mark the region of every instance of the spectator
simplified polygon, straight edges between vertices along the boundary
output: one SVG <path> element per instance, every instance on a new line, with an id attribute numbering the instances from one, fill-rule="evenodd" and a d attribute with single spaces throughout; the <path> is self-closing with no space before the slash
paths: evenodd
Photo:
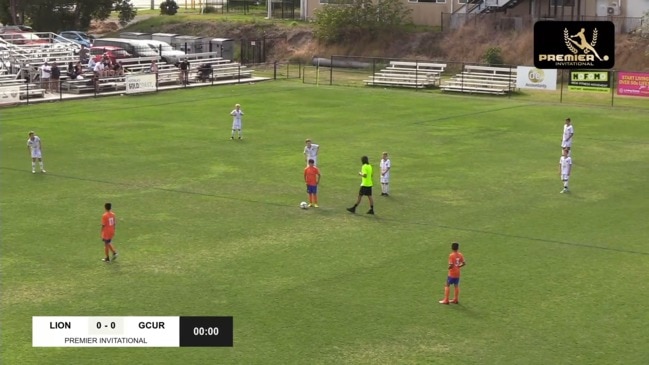
<path id="1" fill-rule="evenodd" d="M 201 82 L 205 82 L 209 81 L 211 74 L 212 69 L 211 68 L 210 64 L 204 63 L 206 64 L 201 64 L 199 68 L 198 69 L 198 78 Z"/>
<path id="2" fill-rule="evenodd" d="M 55 93 L 59 93 L 59 89 L 60 81 L 61 71 L 56 62 L 53 62 L 51 68 L 51 73 L 50 88 L 51 92 Z"/>
<path id="3" fill-rule="evenodd" d="M 187 85 L 189 84 L 188 73 L 189 75 L 190 64 L 187 58 L 183 58 L 185 59 L 179 64 L 180 72 L 179 78 L 182 85 Z"/>
<path id="4" fill-rule="evenodd" d="M 66 75 L 71 79 L 76 79 L 76 77 L 75 66 L 73 62 L 69 62 L 68 65 L 66 72 Z"/>
<path id="5" fill-rule="evenodd" d="M 51 73 L 51 68 L 48 62 L 44 62 L 44 64 L 38 69 L 40 69 L 40 73 L 41 87 L 43 89 L 47 92 L 49 92 L 49 88 Z"/>
<path id="6" fill-rule="evenodd" d="M 75 79 L 83 79 L 83 67 L 81 62 L 77 62 L 77 63 L 74 68 Z"/>
<path id="7" fill-rule="evenodd" d="M 155 60 L 153 60 L 150 66 L 150 67 L 149 71 L 155 75 L 156 81 L 156 86 L 158 83 L 158 68 L 157 61 Z"/>
<path id="8" fill-rule="evenodd" d="M 108 56 L 107 54 L 104 54 L 102 59 L 103 69 L 102 76 L 106 77 L 108 76 L 112 76 L 113 72 L 111 61 Z"/>
<path id="9" fill-rule="evenodd" d="M 124 74 L 124 70 L 121 61 L 116 61 L 113 65 L 113 75 L 116 76 L 123 76 Z"/>
<path id="10" fill-rule="evenodd" d="M 103 76 L 104 68 L 103 69 L 104 65 L 102 62 L 97 62 L 95 65 L 93 70 L 94 76 L 93 81 L 94 79 L 94 85 L 96 90 L 98 89 L 99 83 L 99 79 Z"/>
<path id="11" fill-rule="evenodd" d="M 94 58 L 91 57 L 88 61 L 87 66 L 91 71 L 94 70 L 94 69 L 96 62 L 94 59 Z"/>
<path id="12" fill-rule="evenodd" d="M 82 64 L 86 64 L 89 60 L 90 59 L 89 54 L 89 49 L 83 45 L 82 44 L 81 49 L 79 52 L 79 60 Z"/>

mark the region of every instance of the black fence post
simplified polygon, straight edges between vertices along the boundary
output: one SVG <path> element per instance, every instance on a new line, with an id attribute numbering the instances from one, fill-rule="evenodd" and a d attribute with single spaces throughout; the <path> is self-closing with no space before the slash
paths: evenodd
<path id="1" fill-rule="evenodd" d="M 29 97 L 30 93 L 28 92 L 30 91 L 29 88 L 30 84 L 28 82 L 26 85 L 26 103 L 28 106 L 30 101 Z M 20 91 L 18 97 L 20 101 Z"/>
<path id="2" fill-rule="evenodd" d="M 418 85 L 419 83 L 419 78 L 418 80 L 419 75 L 418 74 L 419 66 L 419 62 L 417 61 L 415 61 L 415 90 L 418 91 L 419 89 Z"/>
<path id="3" fill-rule="evenodd" d="M 330 82 L 329 84 L 330 86 L 333 85 L 333 65 L 334 57 L 332 54 L 330 57 Z"/>
<path id="4" fill-rule="evenodd" d="M 273 79 L 276 80 L 277 80 L 277 66 L 278 62 L 276 61 L 274 61 L 273 72 Z"/>

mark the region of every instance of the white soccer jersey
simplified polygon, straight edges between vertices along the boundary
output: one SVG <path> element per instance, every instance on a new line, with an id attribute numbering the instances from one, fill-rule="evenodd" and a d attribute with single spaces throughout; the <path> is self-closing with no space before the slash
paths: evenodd
<path id="1" fill-rule="evenodd" d="M 312 143 L 311 146 L 312 147 L 306 146 L 305 145 L 304 152 L 307 161 L 307 163 L 309 159 L 312 159 L 317 162 L 317 154 L 318 156 L 319 145 L 317 144 Z"/>
<path id="2" fill-rule="evenodd" d="M 34 140 L 28 138 L 27 145 L 30 149 L 32 158 L 41 158 L 41 144 L 40 139 L 38 136 L 34 136 Z"/>
<path id="3" fill-rule="evenodd" d="M 230 113 L 233 117 L 233 124 L 232 129 L 241 129 L 242 120 L 242 116 L 244 115 L 243 111 L 239 109 L 240 110 L 235 109 Z"/>
<path id="4" fill-rule="evenodd" d="M 389 181 L 391 164 L 390 159 L 386 159 L 386 160 L 381 159 L 380 161 L 381 177 L 381 183 L 388 183 Z"/>
<path id="5" fill-rule="evenodd" d="M 572 124 L 568 126 L 564 124 L 564 128 L 562 142 L 562 147 L 571 147 L 571 145 L 573 138 L 569 137 L 574 134 L 574 129 Z M 570 138 L 570 140 L 567 139 Z"/>
<path id="6" fill-rule="evenodd" d="M 561 170 L 561 174 L 564 175 L 569 175 L 572 163 L 572 161 L 571 157 L 569 157 L 561 156 L 559 163 L 560 163 Z"/>

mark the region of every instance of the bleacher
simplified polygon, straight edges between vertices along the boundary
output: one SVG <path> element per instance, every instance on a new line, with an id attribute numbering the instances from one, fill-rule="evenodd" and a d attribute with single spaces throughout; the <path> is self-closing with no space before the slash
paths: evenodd
<path id="1" fill-rule="evenodd" d="M 516 68 L 469 65 L 465 65 L 464 70 L 460 73 L 443 82 L 440 88 L 443 91 L 450 91 L 470 93 L 478 93 L 500 95 L 504 95 L 516 89 L 516 82 L 517 72 Z"/>
<path id="2" fill-rule="evenodd" d="M 126 75 L 133 74 L 149 73 L 152 60 L 158 61 L 158 86 L 180 85 L 180 70 L 176 65 L 163 62 L 157 57 L 142 57 L 136 58 L 119 59 L 125 72 L 123 76 L 100 77 L 97 83 L 97 92 L 125 90 Z M 252 77 L 253 70 L 232 61 L 217 57 L 215 53 L 186 55 L 190 63 L 189 78 L 190 82 L 197 82 L 214 81 L 218 79 L 242 79 Z M 81 80 L 69 80 L 62 77 L 61 88 L 62 92 L 79 94 L 95 92 L 94 74 L 88 69 L 83 75 Z M 211 76 L 206 80 L 201 77 L 199 68 L 205 64 L 209 64 L 211 68 Z"/>
<path id="3" fill-rule="evenodd" d="M 69 94 L 99 93 L 106 92 L 118 92 L 126 89 L 126 79 L 128 75 L 149 73 L 152 61 L 156 60 L 158 64 L 158 86 L 176 87 L 181 86 L 180 70 L 176 64 L 167 64 L 158 57 L 145 57 L 120 59 L 125 75 L 106 76 L 95 78 L 93 71 L 84 65 L 84 69 L 80 79 L 71 78 L 66 74 L 69 62 L 76 64 L 79 59 L 76 48 L 65 42 L 61 43 L 55 43 L 55 36 L 43 37 L 41 39 L 49 39 L 50 43 L 39 45 L 27 45 L 15 44 L 0 38 L 0 44 L 3 48 L 1 56 L 2 67 L 0 71 L 0 87 L 19 87 L 21 98 L 42 98 L 49 99 L 53 97 L 58 97 L 58 93 Z M 237 82 L 247 79 L 253 78 L 253 70 L 236 62 L 221 58 L 216 52 L 204 52 L 206 53 L 188 54 L 186 56 L 190 64 L 188 79 L 190 84 L 209 81 L 222 83 Z M 41 87 L 41 67 L 47 61 L 50 65 L 55 61 L 61 70 L 61 74 L 58 87 L 51 85 L 52 89 L 57 91 L 48 92 L 45 86 Z M 201 73 L 201 67 L 209 66 L 209 76 L 204 78 L 205 73 Z"/>
<path id="4" fill-rule="evenodd" d="M 396 87 L 426 88 L 438 85 L 441 77 L 441 73 L 445 70 L 446 64 L 419 62 L 391 61 L 388 66 L 375 73 L 364 81 L 367 86 Z"/>
<path id="5" fill-rule="evenodd" d="M 41 98 L 45 96 L 45 90 L 41 88 L 37 85 L 33 83 L 29 83 L 24 79 L 16 78 L 16 75 L 2 75 L 0 78 L 0 88 L 9 87 L 19 87 L 20 97 L 22 99 L 30 98 L 34 98 L 38 97 Z"/>

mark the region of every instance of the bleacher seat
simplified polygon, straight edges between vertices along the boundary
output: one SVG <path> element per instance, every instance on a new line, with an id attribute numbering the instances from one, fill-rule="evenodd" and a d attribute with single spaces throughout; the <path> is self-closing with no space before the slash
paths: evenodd
<path id="1" fill-rule="evenodd" d="M 370 76 L 364 81 L 366 85 L 371 86 L 401 87 L 424 88 L 435 86 L 439 83 L 441 77 L 441 73 L 446 69 L 446 64 L 419 62 L 391 61 L 388 66 Z"/>
<path id="2" fill-rule="evenodd" d="M 504 95 L 512 91 L 516 88 L 516 76 L 517 72 L 516 68 L 500 67 L 472 65 L 465 65 L 462 72 L 443 82 L 440 88 L 443 91 L 450 91 L 470 93 L 481 93 L 499 95 Z"/>

